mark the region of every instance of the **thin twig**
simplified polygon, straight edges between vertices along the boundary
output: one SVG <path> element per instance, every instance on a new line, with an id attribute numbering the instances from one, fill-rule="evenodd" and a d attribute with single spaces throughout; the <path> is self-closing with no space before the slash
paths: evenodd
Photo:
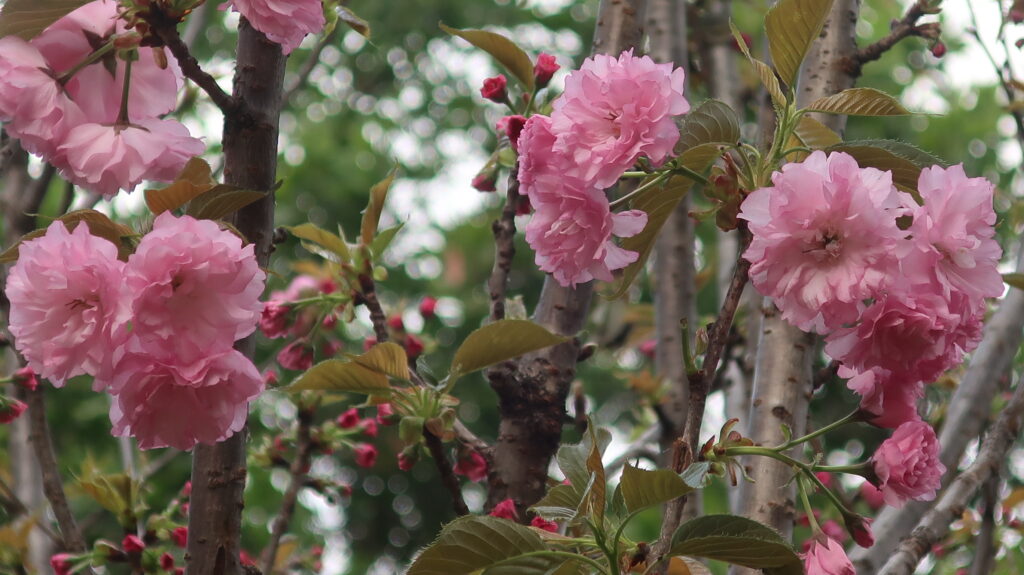
<path id="1" fill-rule="evenodd" d="M 71 511 L 64 490 L 52 443 L 46 416 L 44 392 L 42 388 L 32 391 L 19 386 L 17 392 L 20 399 L 28 404 L 27 416 L 30 424 L 29 440 L 37 457 L 42 477 L 43 490 L 57 520 L 65 548 L 72 552 L 81 553 L 86 551 L 86 543 Z"/>
<path id="2" fill-rule="evenodd" d="M 922 36 L 922 30 L 916 22 L 927 13 L 926 0 L 919 0 L 909 7 L 902 19 L 893 21 L 888 35 L 861 49 L 845 60 L 845 64 L 850 75 L 855 78 L 861 75 L 863 66 L 867 63 L 878 60 L 889 50 L 904 38 L 911 36 Z"/>
<path id="3" fill-rule="evenodd" d="M 362 292 L 361 296 L 364 304 L 368 309 L 375 334 L 378 343 L 383 343 L 389 340 L 386 315 L 377 296 L 375 283 L 372 277 L 367 274 L 360 274 L 358 278 Z"/>
<path id="4" fill-rule="evenodd" d="M 167 17 L 158 10 L 154 4 L 149 13 L 148 21 L 152 30 L 175 57 L 183 75 L 191 80 L 205 92 L 222 112 L 226 118 L 238 119 L 240 115 L 245 115 L 244 103 L 226 92 L 219 85 L 214 77 L 203 70 L 177 31 L 177 21 Z"/>
<path id="5" fill-rule="evenodd" d="M 268 574 L 272 573 L 281 540 L 287 531 L 295 509 L 298 495 L 305 482 L 310 466 L 313 449 L 313 443 L 311 439 L 311 429 L 313 422 L 314 410 L 300 406 L 298 415 L 296 455 L 290 467 L 290 479 L 288 487 L 283 496 L 278 513 L 273 522 L 271 537 L 261 557 L 262 572 Z"/>
<path id="6" fill-rule="evenodd" d="M 697 458 L 700 429 L 703 420 L 710 384 L 716 375 L 719 362 L 728 339 L 732 324 L 744 288 L 748 282 L 750 263 L 740 256 L 735 266 L 734 273 L 717 319 L 708 334 L 708 346 L 701 369 L 694 373 L 688 373 L 690 388 L 690 402 L 688 408 L 686 424 L 682 435 L 674 442 L 673 466 L 677 472 L 683 471 Z M 669 502 L 666 507 L 659 539 L 652 550 L 652 555 L 658 562 L 667 552 L 672 538 L 682 519 L 682 513 L 686 500 L 684 496 Z M 742 255 L 751 238 L 745 227 L 740 227 L 741 240 L 738 252 Z"/>
<path id="7" fill-rule="evenodd" d="M 516 231 L 515 218 L 519 195 L 519 183 L 517 177 L 519 165 L 518 160 L 509 173 L 506 199 L 499 219 L 493 222 L 492 229 L 495 240 L 495 256 L 492 271 L 488 281 L 488 286 L 491 305 L 491 319 L 497 321 L 505 318 L 505 304 L 508 279 L 515 253 L 514 238 Z"/>
<path id="8" fill-rule="evenodd" d="M 455 513 L 459 516 L 469 515 L 469 510 L 463 496 L 460 484 L 446 455 L 440 438 L 424 426 L 423 431 L 424 440 L 440 474 L 442 482 L 451 495 Z"/>
<path id="9" fill-rule="evenodd" d="M 993 571 L 994 563 L 999 547 L 996 537 L 996 508 L 1000 503 L 998 494 L 1000 482 L 999 474 L 995 473 L 982 485 L 982 513 L 981 524 L 976 540 L 974 557 L 971 563 L 970 575 L 990 575 Z"/>
<path id="10" fill-rule="evenodd" d="M 332 31 L 321 39 L 310 53 L 300 69 L 297 73 L 297 77 L 285 91 L 283 101 L 287 103 L 300 91 L 304 88 L 310 76 L 320 60 L 322 53 L 327 46 L 332 44 L 337 36 L 339 28 L 336 26 Z"/>
<path id="11" fill-rule="evenodd" d="M 949 531 L 951 524 L 961 515 L 967 504 L 985 481 L 1001 467 L 1009 450 L 1013 445 L 1020 431 L 1021 416 L 1024 411 L 1024 385 L 1018 384 L 1010 401 L 1003 409 L 998 420 L 991 428 L 982 445 L 974 462 L 950 484 L 937 503 L 919 522 L 909 537 L 903 540 L 896 551 L 879 571 L 879 575 L 910 575 L 925 554 L 929 552 L 933 544 L 942 539 Z"/>

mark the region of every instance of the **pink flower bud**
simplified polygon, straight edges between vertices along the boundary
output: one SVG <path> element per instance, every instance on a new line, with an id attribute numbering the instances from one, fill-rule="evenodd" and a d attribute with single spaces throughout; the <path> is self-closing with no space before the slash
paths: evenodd
<path id="1" fill-rule="evenodd" d="M 638 349 L 641 354 L 650 359 L 654 359 L 655 357 L 657 345 L 657 339 L 650 339 L 646 340 L 639 345 Z"/>
<path id="2" fill-rule="evenodd" d="M 397 463 L 400 470 L 408 472 L 413 468 L 418 459 L 417 453 L 414 446 L 409 447 L 404 450 L 397 455 Z"/>
<path id="3" fill-rule="evenodd" d="M 876 511 L 882 507 L 885 503 L 884 496 L 881 491 L 871 483 L 866 481 L 859 487 L 860 496 L 871 509 Z"/>
<path id="4" fill-rule="evenodd" d="M 435 298 L 426 295 L 421 301 L 419 305 L 419 312 L 424 319 L 432 319 L 436 315 L 435 313 L 437 302 Z"/>
<path id="5" fill-rule="evenodd" d="M 947 47 L 943 42 L 939 41 L 934 44 L 931 48 L 932 55 L 936 58 L 941 58 L 945 55 L 947 51 Z"/>
<path id="6" fill-rule="evenodd" d="M 288 345 L 279 352 L 276 359 L 279 365 L 286 369 L 298 371 L 303 371 L 308 369 L 312 366 L 313 360 L 313 351 L 306 341 L 301 340 L 297 340 Z"/>
<path id="7" fill-rule="evenodd" d="M 818 479 L 825 487 L 830 488 L 832 487 L 832 474 L 824 471 L 815 472 L 815 475 Z"/>
<path id="8" fill-rule="evenodd" d="M 14 382 L 31 391 L 35 391 L 38 386 L 38 380 L 34 371 L 29 365 L 14 372 L 13 380 Z"/>
<path id="9" fill-rule="evenodd" d="M 871 527 L 872 520 L 869 518 L 865 518 L 858 515 L 847 515 L 845 519 L 847 529 L 858 546 L 869 548 L 874 545 L 875 539 Z"/>
<path id="10" fill-rule="evenodd" d="M 378 451 L 376 447 L 370 444 L 362 443 L 363 444 L 358 444 L 353 448 L 355 455 L 355 460 L 358 465 L 365 468 L 369 468 L 374 466 L 376 462 L 378 454 Z"/>
<path id="11" fill-rule="evenodd" d="M 472 187 L 478 191 L 485 192 L 491 192 L 496 191 L 496 180 L 497 175 L 495 171 L 491 170 L 484 170 L 477 174 L 473 179 L 471 183 Z"/>
<path id="12" fill-rule="evenodd" d="M 506 499 L 496 504 L 489 514 L 490 516 L 512 520 L 518 520 L 518 514 L 515 503 L 512 499 Z"/>
<path id="13" fill-rule="evenodd" d="M 160 561 L 161 569 L 168 571 L 172 571 L 175 566 L 175 561 L 173 556 L 168 552 L 164 552 L 160 557 Z"/>
<path id="14" fill-rule="evenodd" d="M 135 535 L 126 535 L 122 542 L 122 549 L 127 553 L 142 552 L 146 547 L 142 540 Z"/>
<path id="15" fill-rule="evenodd" d="M 74 556 L 68 553 L 59 553 L 51 557 L 50 562 L 51 567 L 54 571 L 54 575 L 70 575 L 73 564 Z"/>
<path id="16" fill-rule="evenodd" d="M 188 532 L 188 528 L 184 526 L 178 527 L 172 530 L 170 535 L 173 542 L 180 548 L 185 548 L 187 544 Z"/>
<path id="17" fill-rule="evenodd" d="M 467 477 L 470 481 L 477 482 L 482 480 L 487 477 L 488 468 L 487 463 L 483 456 L 476 451 L 471 451 L 468 457 L 461 459 L 453 466 L 453 470 L 456 475 L 462 475 Z"/>
<path id="18" fill-rule="evenodd" d="M 12 422 L 19 417 L 27 408 L 27 404 L 15 399 L 7 399 L 0 397 L 0 424 L 7 424 Z"/>
<path id="19" fill-rule="evenodd" d="M 554 74 L 560 67 L 557 63 L 555 57 L 549 54 L 541 53 L 538 57 L 534 67 L 534 75 L 536 87 L 539 89 L 545 88 L 550 82 Z"/>
<path id="20" fill-rule="evenodd" d="M 414 360 L 423 352 L 425 348 L 423 342 L 417 337 L 411 334 L 407 334 L 404 340 L 404 348 L 409 359 Z"/>
<path id="21" fill-rule="evenodd" d="M 550 532 L 554 533 L 558 531 L 558 524 L 553 521 L 548 521 L 539 516 L 535 516 L 531 521 L 530 526 L 541 529 Z"/>
<path id="22" fill-rule="evenodd" d="M 394 411 L 390 403 L 382 403 L 377 406 L 377 415 L 376 420 L 381 425 L 390 425 L 394 423 Z"/>
<path id="23" fill-rule="evenodd" d="M 358 411 L 355 407 L 350 409 L 341 414 L 336 420 L 337 426 L 343 429 L 350 429 L 358 425 L 360 419 Z"/>
<path id="24" fill-rule="evenodd" d="M 192 485 L 191 481 L 187 481 L 184 485 L 182 491 L 182 496 L 186 498 L 190 497 L 192 490 Z"/>
<path id="25" fill-rule="evenodd" d="M 809 574 L 828 575 L 855 575 L 855 571 L 841 544 L 829 538 L 819 534 L 819 538 L 814 538 L 804 556 L 805 564 L 805 572 Z"/>
<path id="26" fill-rule="evenodd" d="M 518 152 L 518 141 L 527 120 L 523 115 L 510 115 L 502 118 L 496 125 L 508 138 L 511 146 L 514 150 Z"/>
<path id="27" fill-rule="evenodd" d="M 387 318 L 387 324 L 390 329 L 397 331 L 404 331 L 404 323 L 400 315 L 393 315 Z"/>
<path id="28" fill-rule="evenodd" d="M 507 79 L 502 73 L 497 76 L 492 78 L 485 79 L 483 86 L 480 91 L 482 96 L 487 99 L 497 103 L 503 103 L 508 99 L 507 84 Z"/>
<path id="29" fill-rule="evenodd" d="M 362 429 L 364 434 L 369 437 L 373 438 L 377 437 L 378 433 L 378 424 L 376 419 L 370 418 L 365 418 L 358 423 Z"/>

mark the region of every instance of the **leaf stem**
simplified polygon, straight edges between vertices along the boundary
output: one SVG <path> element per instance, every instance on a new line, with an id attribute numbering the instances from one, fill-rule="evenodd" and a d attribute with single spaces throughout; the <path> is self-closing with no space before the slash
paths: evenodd
<path id="1" fill-rule="evenodd" d="M 62 86 L 66 85 L 73 77 L 77 73 L 86 67 L 99 61 L 114 49 L 114 45 L 112 39 L 91 53 L 81 61 L 68 70 L 61 74 L 57 79 L 58 83 Z"/>
<path id="2" fill-rule="evenodd" d="M 811 440 L 850 423 L 858 421 L 860 411 L 855 411 L 834 422 L 820 428 L 808 434 L 798 438 L 790 440 L 772 449 L 779 451 L 784 451 L 794 446 Z"/>

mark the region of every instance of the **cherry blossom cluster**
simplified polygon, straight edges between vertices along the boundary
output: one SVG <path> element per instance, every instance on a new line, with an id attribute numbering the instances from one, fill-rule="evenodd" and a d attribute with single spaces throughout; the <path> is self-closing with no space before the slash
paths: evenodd
<path id="1" fill-rule="evenodd" d="M 183 80 L 176 61 L 161 48 L 142 47 L 140 34 L 126 29 L 125 22 L 118 17 L 118 3 L 113 0 L 96 0 L 66 15 L 28 42 L 10 34 L 0 40 L 0 120 L 6 122 L 5 128 L 27 150 L 55 166 L 71 182 L 109 197 L 121 190 L 130 191 L 143 180 L 171 181 L 181 171 L 188 159 L 205 151 L 204 142 L 191 136 L 184 124 L 162 117 L 175 109 Z"/>
<path id="2" fill-rule="evenodd" d="M 564 93 L 554 101 L 552 115 L 532 115 L 518 136 L 520 192 L 529 198 L 535 212 L 526 229 L 526 240 L 536 252 L 536 264 L 563 285 L 571 286 L 594 279 L 612 281 L 612 272 L 637 260 L 638 254 L 615 245 L 611 237 L 630 237 L 643 231 L 648 215 L 635 209 L 612 214 L 605 191 L 642 157 L 656 168 L 670 158 L 680 135 L 674 118 L 690 110 L 683 93 L 684 72 L 670 64 L 657 64 L 647 56 L 635 57 L 631 50 L 616 57 L 597 54 L 566 78 Z"/>
<path id="3" fill-rule="evenodd" d="M 848 386 L 861 396 L 861 406 L 875 425 L 892 428 L 919 420 L 915 405 L 925 385 L 961 362 L 980 340 L 986 298 L 1001 295 L 1003 287 L 997 264 L 1002 252 L 994 237 L 993 185 L 983 178 L 967 178 L 962 166 L 924 168 L 917 187 L 922 203 L 893 186 L 891 172 L 859 167 L 851 155 L 835 152 L 827 155 L 819 150 L 799 164 L 789 164 L 773 175 L 773 186 L 753 191 L 743 203 L 740 217 L 748 221 L 753 240 L 743 256 L 751 262 L 750 277 L 758 291 L 773 298 L 785 319 L 802 329 L 827 334 L 825 352 L 841 363 L 840 376 L 850 378 Z"/>
<path id="4" fill-rule="evenodd" d="M 259 299 L 266 276 L 256 263 L 252 245 L 243 246 L 240 238 L 211 221 L 164 213 L 156 218 L 152 231 L 144 235 L 126 262 L 119 260 L 115 244 L 91 234 L 83 222 L 70 231 L 61 220 L 51 224 L 43 236 L 20 244 L 18 261 L 7 279 L 6 293 L 11 303 L 10 326 L 17 348 L 26 358 L 31 368 L 58 387 L 79 374 L 93 375 L 95 391 L 106 391 L 113 397 L 110 412 L 114 435 L 133 435 L 143 449 L 171 446 L 185 451 L 198 443 L 217 443 L 241 429 L 246 420 L 248 403 L 263 390 L 263 380 L 251 361 L 233 348 L 234 342 L 254 332 L 263 307 Z"/>

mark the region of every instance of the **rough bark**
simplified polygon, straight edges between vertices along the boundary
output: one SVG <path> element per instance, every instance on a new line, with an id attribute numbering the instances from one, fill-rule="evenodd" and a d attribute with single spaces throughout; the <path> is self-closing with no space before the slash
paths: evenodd
<path id="1" fill-rule="evenodd" d="M 549 464 L 560 443 L 566 401 L 575 372 L 580 346 L 578 341 L 574 340 L 487 370 L 487 376 L 498 397 L 501 420 L 489 475 L 488 509 L 508 497 L 515 501 L 520 517 L 527 518 L 526 509 L 545 494 Z M 533 319 L 553 332 L 574 337 L 582 328 L 588 314 L 593 292 L 593 283 L 580 284 L 574 288 L 564 288 L 549 276 L 545 280 Z M 593 46 L 593 53 L 618 54 L 629 47 L 640 48 L 645 0 L 603 0 L 600 5 Z"/>
<path id="2" fill-rule="evenodd" d="M 803 434 L 807 427 L 807 410 L 811 395 L 812 365 L 816 349 L 815 338 L 791 326 L 782 319 L 770 299 L 766 298 L 763 305 L 761 335 L 757 356 L 753 394 L 747 432 L 754 440 L 766 446 L 783 442 L 780 424 L 788 424 L 796 437 Z M 856 52 L 855 27 L 860 7 L 860 0 L 836 0 L 820 36 L 812 46 L 801 69 L 797 95 L 798 104 L 804 105 L 813 100 L 852 87 L 854 80 L 838 63 Z M 787 537 L 791 536 L 795 516 L 794 487 L 790 481 L 793 472 L 781 463 L 765 458 L 747 458 L 748 472 L 755 483 L 743 483 L 738 508 L 740 513 L 772 527 Z M 845 116 L 821 118 L 831 129 L 841 132 L 845 124 Z M 744 568 L 733 568 L 733 574 L 750 574 L 755 572 Z"/>
<path id="3" fill-rule="evenodd" d="M 278 123 L 282 97 L 285 59 L 279 46 L 269 41 L 243 18 L 240 24 L 233 96 L 244 105 L 248 113 L 226 116 L 224 125 L 225 183 L 253 190 L 270 190 L 275 182 L 277 157 Z M 191 509 L 202 511 L 191 514 L 189 524 L 188 575 L 236 575 L 242 571 L 239 562 L 242 498 L 246 474 L 246 434 L 244 430 L 227 440 L 212 446 L 196 446 L 193 457 Z M 265 268 L 270 258 L 274 200 L 272 195 L 243 209 L 235 215 L 234 225 L 255 247 L 258 263 Z M 251 357 L 254 350 L 254 339 L 248 338 L 235 347 Z"/>
<path id="4" fill-rule="evenodd" d="M 948 470 L 944 483 L 954 476 L 967 445 L 980 434 L 989 417 L 992 402 L 999 389 L 999 379 L 1010 369 L 1014 356 L 1022 341 L 1024 320 L 1024 291 L 1012 288 L 986 325 L 982 341 L 972 354 L 969 366 L 949 405 L 944 425 L 939 433 L 940 459 Z M 850 555 L 860 572 L 871 573 L 886 561 L 899 543 L 931 507 L 933 503 L 912 501 L 900 509 L 886 507 L 875 520 L 873 527 L 877 543 L 870 549 L 856 549 Z M 1024 270 L 1024 249 L 1016 262 L 1018 272 Z"/>

